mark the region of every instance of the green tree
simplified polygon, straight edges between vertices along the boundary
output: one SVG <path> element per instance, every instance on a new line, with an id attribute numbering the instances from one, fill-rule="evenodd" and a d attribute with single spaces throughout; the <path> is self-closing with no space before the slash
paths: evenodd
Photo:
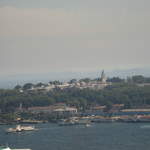
<path id="1" fill-rule="evenodd" d="M 17 90 L 18 90 L 22 88 L 22 86 L 18 85 L 17 85 L 13 88 Z"/>
<path id="2" fill-rule="evenodd" d="M 132 81 L 135 83 L 144 83 L 145 82 L 145 78 L 141 75 L 137 75 L 132 77 Z"/>
<path id="3" fill-rule="evenodd" d="M 35 86 L 31 83 L 27 83 L 23 86 L 23 90 L 27 90 L 32 88 L 32 86 Z"/>

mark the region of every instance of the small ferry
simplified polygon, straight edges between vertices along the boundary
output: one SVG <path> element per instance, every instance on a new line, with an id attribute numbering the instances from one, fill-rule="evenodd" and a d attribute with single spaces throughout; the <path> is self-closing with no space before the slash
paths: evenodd
<path id="1" fill-rule="evenodd" d="M 65 119 L 60 122 L 59 121 L 59 126 L 68 126 L 77 125 L 81 125 L 90 126 L 90 123 L 92 123 L 88 120 L 84 119 L 81 119 L 77 118 L 79 119 L 75 118 L 71 118 L 69 119 Z"/>
<path id="2" fill-rule="evenodd" d="M 14 132 L 18 132 L 27 131 L 31 131 L 38 130 L 34 128 L 36 127 L 32 126 L 25 126 L 17 125 L 16 128 L 9 128 L 5 131 L 9 133 Z"/>
<path id="3" fill-rule="evenodd" d="M 32 150 L 30 149 L 11 149 L 7 146 L 0 146 L 0 150 Z"/>
<path id="4" fill-rule="evenodd" d="M 85 127 L 90 127 L 91 125 L 92 124 L 89 123 L 85 124 Z"/>

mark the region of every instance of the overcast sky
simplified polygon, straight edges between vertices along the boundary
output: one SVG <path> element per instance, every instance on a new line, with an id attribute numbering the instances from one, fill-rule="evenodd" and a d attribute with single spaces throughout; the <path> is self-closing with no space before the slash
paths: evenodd
<path id="1" fill-rule="evenodd" d="M 108 69 L 150 67 L 150 0 L 0 0 L 0 74 L 2 75 L 34 73 L 40 73 L 58 71 L 91 71 L 101 69 Z"/>

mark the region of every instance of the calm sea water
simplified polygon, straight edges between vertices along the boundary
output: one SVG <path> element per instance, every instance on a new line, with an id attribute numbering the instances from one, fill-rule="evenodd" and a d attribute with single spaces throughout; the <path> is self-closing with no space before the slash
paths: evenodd
<path id="1" fill-rule="evenodd" d="M 0 125 L 0 143 L 3 144 L 8 143 L 11 148 L 32 148 L 32 150 L 150 150 L 150 124 L 140 123 L 109 123 L 93 124 L 93 125 L 89 127 L 81 126 L 59 126 L 56 124 L 52 124 L 49 123 L 45 124 L 37 124 L 36 127 L 40 130 L 36 131 L 20 133 L 6 134 L 5 131 L 6 127 L 7 128 L 11 126 Z"/>

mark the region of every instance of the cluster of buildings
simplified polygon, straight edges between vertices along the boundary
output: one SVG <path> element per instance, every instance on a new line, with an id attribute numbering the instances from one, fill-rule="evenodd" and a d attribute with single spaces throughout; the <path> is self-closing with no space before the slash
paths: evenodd
<path id="1" fill-rule="evenodd" d="M 46 106 L 40 106 L 25 108 L 22 107 L 22 104 L 20 104 L 20 107 L 16 110 L 19 112 L 26 112 L 36 114 L 41 114 L 39 113 L 48 114 L 52 114 L 57 115 L 61 116 L 59 115 L 66 116 L 71 116 L 77 114 L 78 111 L 76 107 L 70 107 L 68 106 L 64 103 L 55 103 L 57 104 Z"/>
<path id="2" fill-rule="evenodd" d="M 124 108 L 124 104 L 113 104 L 112 107 L 107 113 L 112 114 L 114 114 L 109 116 L 107 115 L 106 115 L 105 111 L 107 108 L 107 106 L 105 105 L 98 105 L 92 106 L 84 112 L 82 112 L 75 107 L 69 106 L 68 106 L 64 103 L 55 103 L 57 104 L 47 106 L 39 107 L 40 106 L 25 108 L 23 108 L 21 104 L 17 111 L 18 112 L 25 112 L 35 114 L 37 115 L 42 114 L 48 114 L 48 115 L 62 118 L 79 117 L 89 117 L 94 122 L 110 122 L 114 121 L 129 122 L 150 122 L 150 106 L 146 109 L 126 109 Z M 27 121 L 31 123 L 32 121 L 27 120 Z M 26 121 L 26 120 L 24 120 L 24 124 Z"/>
<path id="3" fill-rule="evenodd" d="M 105 71 L 102 71 L 100 79 L 96 80 L 82 81 L 83 80 L 78 81 L 70 82 L 72 83 L 68 82 L 61 83 L 59 84 L 49 83 L 46 85 L 42 85 L 37 87 L 33 86 L 29 89 L 27 90 L 32 91 L 50 91 L 56 88 L 62 89 L 63 91 L 63 89 L 72 88 L 76 88 L 83 89 L 88 88 L 96 90 L 104 89 L 103 88 L 109 85 L 111 85 L 111 82 L 107 82 L 107 78 L 104 72 Z M 19 90 L 22 92 L 23 92 L 23 90 Z"/>
<path id="4" fill-rule="evenodd" d="M 103 114 L 107 108 L 107 106 L 98 105 L 92 106 L 88 109 L 83 112 L 77 109 L 76 107 L 72 106 L 68 106 L 64 103 L 55 103 L 57 104 L 46 106 L 37 106 L 25 108 L 22 107 L 22 104 L 20 104 L 20 107 L 15 111 L 19 112 L 23 112 L 35 114 L 48 114 L 52 116 L 67 117 L 78 116 L 82 115 L 80 116 L 94 115 Z M 110 113 L 120 112 L 123 109 L 124 105 L 125 104 L 114 104 L 109 112 Z"/>
<path id="5" fill-rule="evenodd" d="M 90 109 L 86 110 L 87 113 L 102 113 L 106 111 L 107 110 L 107 106 L 105 105 L 94 105 L 96 106 L 91 106 Z M 123 110 L 124 106 L 124 105 L 125 104 L 113 104 L 109 110 L 109 113 L 121 112 L 119 111 Z"/>

